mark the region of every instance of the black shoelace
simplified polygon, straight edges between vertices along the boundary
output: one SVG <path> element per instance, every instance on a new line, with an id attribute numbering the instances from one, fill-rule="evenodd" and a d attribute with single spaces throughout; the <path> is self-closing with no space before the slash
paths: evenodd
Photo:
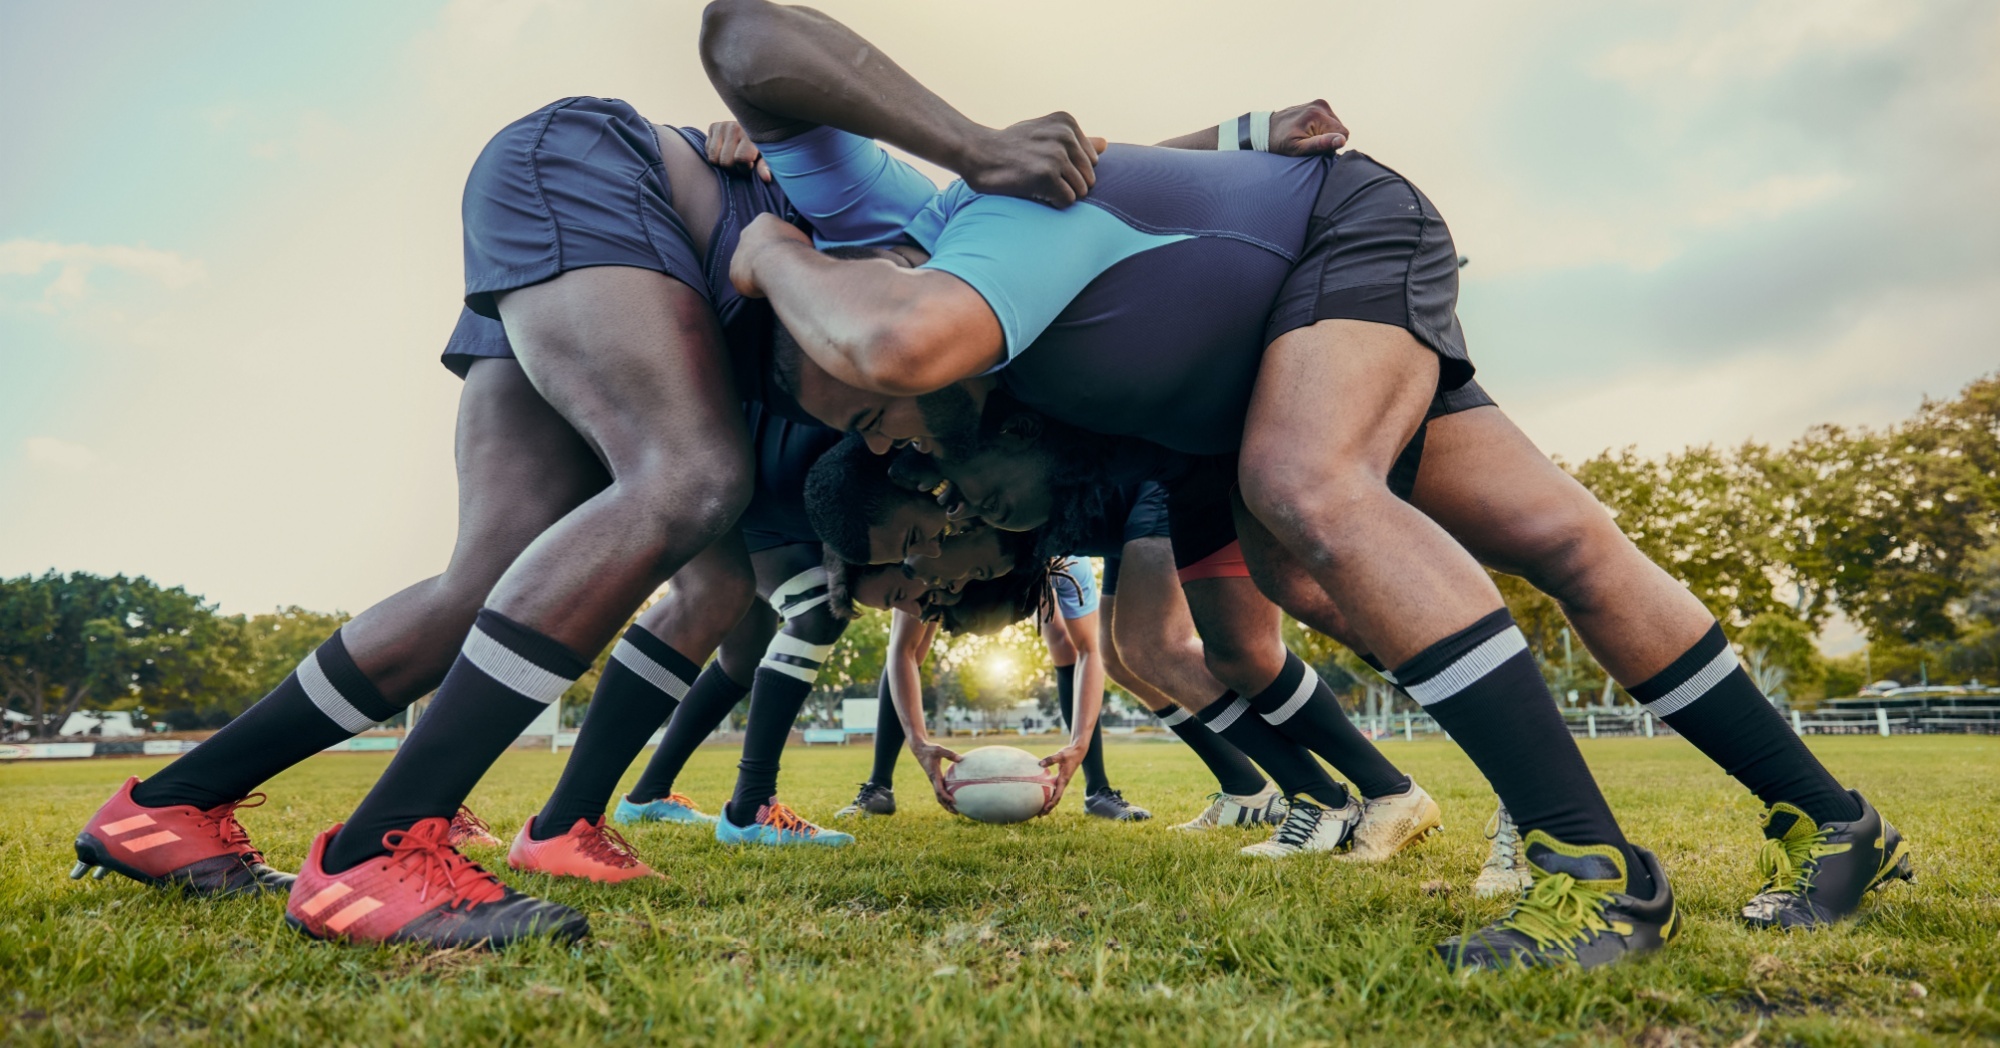
<path id="1" fill-rule="evenodd" d="M 1286 819 L 1274 835 L 1274 840 L 1278 843 L 1293 847 L 1302 847 L 1313 837 L 1325 812 L 1319 806 L 1294 799 Z"/>

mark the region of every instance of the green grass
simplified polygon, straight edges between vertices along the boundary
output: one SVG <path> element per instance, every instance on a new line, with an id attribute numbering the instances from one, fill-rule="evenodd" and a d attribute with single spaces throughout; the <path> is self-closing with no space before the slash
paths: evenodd
<path id="1" fill-rule="evenodd" d="M 1270 865 L 1238 857 L 1242 831 L 1183 837 L 1165 826 L 1196 811 L 1211 786 L 1184 748 L 1136 741 L 1108 748 L 1115 783 L 1163 817 L 1146 825 L 1087 821 L 1072 798 L 1058 815 L 1016 828 L 978 826 L 940 813 L 907 757 L 900 770 L 902 814 L 860 825 L 858 845 L 843 851 L 725 851 L 700 830 L 652 825 L 629 834 L 669 881 L 613 889 L 511 874 L 512 883 L 587 910 L 595 937 L 574 949 L 537 944 L 496 955 L 310 944 L 284 927 L 279 900 L 205 902 L 178 898 L 120 879 L 67 881 L 72 835 L 121 778 L 159 767 L 158 759 L 0 766 L 0 1037 L 7 1042 L 387 1042 L 960 1043 L 1570 1043 L 1729 1044 L 1755 1032 L 1759 1043 L 1956 1042 L 2000 1038 L 2000 738 L 1856 738 L 1815 743 L 1832 767 L 1872 797 L 1914 843 L 1918 882 L 1878 892 L 1860 920 L 1832 931 L 1786 936 L 1744 930 L 1732 915 L 1756 885 L 1757 805 L 1678 740 L 1606 740 L 1582 744 L 1633 838 L 1663 855 L 1688 923 L 1683 938 L 1657 958 L 1603 971 L 1449 975 L 1427 955 L 1433 940 L 1496 917 L 1504 906 L 1469 897 L 1492 799 L 1457 749 L 1435 742 L 1384 744 L 1445 806 L 1447 833 L 1384 867 L 1358 868 L 1317 857 Z M 385 762 L 375 755 L 322 756 L 270 783 L 271 802 L 245 819 L 276 865 L 294 869 L 311 834 L 347 812 Z M 788 751 L 785 796 L 810 818 L 828 816 L 866 775 L 867 747 Z M 561 769 L 553 755 L 512 753 L 484 781 L 471 802 L 506 837 L 537 807 Z M 713 809 L 733 776 L 734 753 L 705 748 L 681 787 Z"/>

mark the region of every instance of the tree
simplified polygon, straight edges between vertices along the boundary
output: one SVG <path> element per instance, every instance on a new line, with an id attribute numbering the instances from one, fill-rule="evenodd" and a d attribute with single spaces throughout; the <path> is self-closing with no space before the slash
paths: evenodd
<path id="1" fill-rule="evenodd" d="M 160 708 L 186 707 L 215 694 L 240 694 L 250 687 L 247 631 L 243 619 L 216 617 L 213 607 L 180 587 L 164 588 L 147 579 L 51 571 L 39 577 L 25 576 L 0 582 L 0 686 L 10 704 L 19 703 L 33 716 L 37 734 L 46 735 L 89 701 L 102 708 L 135 708 L 144 700 Z"/>
<path id="2" fill-rule="evenodd" d="M 1804 622 L 1784 612 L 1769 612 L 1759 616 L 1738 633 L 1736 639 L 1743 652 L 1746 671 L 1764 694 L 1776 705 L 1786 706 L 1805 695 L 1804 689 L 1824 678 L 1824 662 L 1814 643 L 1815 631 Z"/>

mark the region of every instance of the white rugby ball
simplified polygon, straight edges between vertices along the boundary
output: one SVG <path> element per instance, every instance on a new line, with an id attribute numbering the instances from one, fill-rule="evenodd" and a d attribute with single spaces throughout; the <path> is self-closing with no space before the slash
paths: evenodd
<path id="1" fill-rule="evenodd" d="M 946 774 L 946 787 L 959 813 L 982 823 L 1004 824 L 1024 822 L 1040 814 L 1054 788 L 1054 780 L 1045 773 L 1038 758 L 1024 750 L 1007 746 L 990 746 L 968 751 Z"/>

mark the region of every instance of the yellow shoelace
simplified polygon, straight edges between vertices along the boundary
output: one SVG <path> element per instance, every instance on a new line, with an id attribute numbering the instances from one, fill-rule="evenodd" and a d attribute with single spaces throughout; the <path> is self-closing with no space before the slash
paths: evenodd
<path id="1" fill-rule="evenodd" d="M 1806 829 L 1812 824 L 1801 817 L 1781 838 L 1767 838 L 1761 846 L 1758 856 L 1759 871 L 1765 878 L 1764 892 L 1803 895 L 1810 889 L 1812 878 L 1817 869 L 1817 859 L 1841 849 L 1827 844 L 1828 831 L 1817 827 Z"/>
<path id="2" fill-rule="evenodd" d="M 1574 945 L 1592 933 L 1610 930 L 1602 913 L 1613 897 L 1609 893 L 1588 887 L 1566 874 L 1557 873 L 1540 876 L 1529 891 L 1502 921 L 1501 925 L 1527 936 L 1543 949 L 1556 946 L 1573 955 Z"/>

